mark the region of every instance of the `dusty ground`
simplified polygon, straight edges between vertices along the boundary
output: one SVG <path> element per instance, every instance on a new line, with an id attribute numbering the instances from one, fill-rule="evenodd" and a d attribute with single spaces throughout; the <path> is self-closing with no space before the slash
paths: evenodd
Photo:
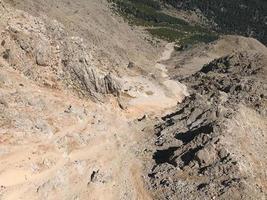
<path id="1" fill-rule="evenodd" d="M 186 87 L 182 84 L 176 81 L 170 79 L 165 65 L 161 63 L 170 58 L 172 53 L 174 50 L 174 44 L 170 43 L 165 46 L 165 48 L 157 62 L 152 71 L 149 75 L 145 75 L 125 76 L 123 78 L 122 85 L 123 85 L 122 89 L 127 95 L 129 99 L 127 108 L 127 112 L 132 113 L 130 114 L 136 113 L 140 115 L 147 113 L 156 113 L 158 114 L 163 111 L 174 106 L 179 102 L 181 102 L 188 93 Z"/>
<path id="2" fill-rule="evenodd" d="M 146 70 L 153 67 L 148 67 L 140 72 L 140 66 L 136 65 L 123 77 L 116 77 L 122 86 L 120 101 L 126 106 L 122 108 L 118 104 L 118 98 L 109 94 L 101 102 L 94 102 L 89 98 L 81 97 L 75 92 L 83 82 L 78 82 L 77 88 L 70 88 L 69 82 L 70 78 L 66 75 L 70 67 L 87 67 L 91 70 L 100 70 L 105 71 L 105 65 L 100 69 L 96 69 L 97 64 L 92 60 L 95 54 L 86 48 L 81 39 L 65 34 L 65 27 L 54 21 L 50 23 L 49 19 L 34 17 L 22 11 L 15 10 L 7 5 L 0 2 L 2 15 L 0 25 L 1 29 L 0 88 L 0 105 L 1 113 L 0 140 L 1 144 L 0 149 L 0 199 L 143 199 L 151 199 L 143 180 L 143 164 L 141 160 L 140 145 L 147 136 L 139 133 L 135 120 L 151 112 L 159 113 L 181 101 L 186 93 L 185 87 L 169 79 L 164 69 L 158 69 L 159 66 L 165 68 L 159 62 L 151 72 L 151 79 L 145 76 Z M 169 44 L 157 60 L 160 62 L 169 58 L 173 50 L 173 45 Z M 80 60 L 91 63 L 87 65 L 79 64 Z M 73 59 L 67 65 L 65 59 Z M 153 101 L 160 97 L 162 101 Z M 102 85 L 95 85 L 101 89 Z M 122 81 L 128 81 L 128 85 Z M 128 97 L 123 99 L 123 95 Z"/>
<path id="3" fill-rule="evenodd" d="M 140 174 L 141 165 L 134 155 L 135 150 L 133 147 L 138 139 L 135 134 L 128 126 L 129 121 L 119 109 L 110 105 L 106 106 L 83 101 L 69 93 L 38 87 L 13 70 L 6 70 L 1 66 L 1 77 L 8 77 L 0 80 L 5 83 L 1 87 L 1 148 L 0 171 L 1 199 L 109 199 L 127 199 L 137 197 L 148 200 L 148 196 L 144 188 Z"/>
<path id="4" fill-rule="evenodd" d="M 155 47 L 148 42 L 151 38 L 139 30 L 135 30 L 112 13 L 106 1 L 82 0 L 70 2 L 66 0 L 54 2 L 26 0 L 25 1 L 5 0 L 11 7 L 0 0 L 0 56 L 0 199 L 6 200 L 13 199 L 115 199 L 157 199 L 158 189 L 151 190 L 151 183 L 146 182 L 149 176 L 147 167 L 154 162 L 153 155 L 157 149 L 153 144 L 154 124 L 166 120 L 166 135 L 171 121 L 167 121 L 166 113 L 173 113 L 173 107 L 180 103 L 188 94 L 186 86 L 177 81 L 171 80 L 170 77 L 189 76 L 200 69 L 202 65 L 236 50 L 248 49 L 260 51 L 266 48 L 253 39 L 229 36 L 213 44 L 196 48 L 183 52 L 173 52 L 173 45 L 162 42 Z M 258 158 L 262 152 L 256 151 L 246 138 L 252 135 L 251 130 L 258 128 L 257 134 L 265 134 L 265 122 L 254 109 L 242 107 L 230 124 L 237 134 L 246 131 L 246 135 L 232 136 L 229 151 L 238 153 L 243 146 L 249 146 L 240 153 L 256 155 L 247 157 L 242 164 L 247 166 L 251 163 L 256 167 L 264 169 L 265 163 Z M 167 188 L 159 191 L 165 199 L 168 189 L 167 182 L 159 183 L 159 185 Z M 164 177 L 169 176 L 169 172 L 164 172 L 169 166 L 158 167 Z M 253 138 L 252 142 L 261 148 L 265 147 L 258 138 Z M 253 171 L 256 178 L 264 174 L 263 170 Z M 181 143 L 175 141 L 165 146 L 179 145 L 185 148 Z M 264 186 L 264 182 L 259 178 L 258 183 Z M 130 61 L 134 62 L 132 66 L 127 67 Z M 173 199 L 183 199 L 180 195 Z M 178 168 L 169 170 L 175 173 Z M 241 145 L 233 147 L 235 142 Z M 193 189 L 193 183 L 187 187 Z M 13 8 L 15 7 L 25 11 L 20 11 Z M 246 118 L 247 115 L 255 117 Z"/>

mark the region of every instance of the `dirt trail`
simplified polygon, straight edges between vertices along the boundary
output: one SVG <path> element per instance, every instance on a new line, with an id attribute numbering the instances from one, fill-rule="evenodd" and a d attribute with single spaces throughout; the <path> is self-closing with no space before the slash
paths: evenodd
<path id="1" fill-rule="evenodd" d="M 35 73 L 56 83 L 61 82 L 62 76 L 55 77 L 56 72 L 51 68 L 56 66 L 53 61 L 46 66 L 39 66 L 37 60 L 33 60 L 32 55 L 25 55 L 24 49 L 9 37 L 9 32 L 5 32 L 8 36 L 1 40 L 1 51 L 10 52 L 15 55 L 14 60 L 0 57 L 0 165 L 0 199 L 6 200 L 33 199 L 76 199 L 94 199 L 98 200 L 105 199 L 117 200 L 140 199 L 151 199 L 143 183 L 142 172 L 142 161 L 139 156 L 140 146 L 143 142 L 144 134 L 140 134 L 133 123 L 136 118 L 153 111 L 162 111 L 166 108 L 175 105 L 183 95 L 179 90 L 176 95 L 171 93 L 171 88 L 167 88 L 163 83 L 169 78 L 161 76 L 162 82 L 158 83 L 157 77 L 153 79 L 147 74 L 133 77 L 125 86 L 130 87 L 129 91 L 132 95 L 128 109 L 122 110 L 118 105 L 114 97 L 106 98 L 104 103 L 95 103 L 87 99 L 81 99 L 72 91 L 63 87 L 57 87 L 34 78 Z M 41 27 L 34 25 L 45 23 L 22 12 L 17 16 L 16 11 L 11 10 L 6 13 L 5 19 L 15 19 L 13 25 L 21 31 L 21 19 L 26 24 L 30 19 L 29 26 L 35 27 L 36 33 L 40 32 Z M 169 57 L 172 51 L 171 47 L 167 46 L 160 61 Z M 81 56 L 75 46 L 70 46 L 77 55 Z M 61 62 L 61 58 L 56 57 L 51 60 L 49 56 L 49 60 Z M 5 27 L 7 22 L 1 21 L 0 27 Z M 71 58 L 79 63 L 81 59 Z M 46 30 L 41 37 L 46 38 Z M 30 67 L 25 74 L 26 67 Z M 63 53 L 66 49 L 61 49 Z M 64 67 L 60 65 L 56 68 Z M 18 68 L 14 67 L 15 63 Z"/>
<path id="2" fill-rule="evenodd" d="M 1 27 L 10 27 L 1 38 L 1 51 L 5 52 L 5 56 L 0 56 L 0 171 L 0 199 L 6 200 L 31 199 L 76 199 L 108 199 L 112 200 L 151 199 L 143 183 L 142 170 L 143 164 L 139 154 L 144 135 L 139 133 L 134 122 L 136 118 L 152 112 L 160 112 L 173 106 L 185 96 L 183 88 L 175 84 L 166 76 L 151 75 L 154 71 L 163 72 L 159 69 L 155 70 L 149 61 L 144 70 L 147 74 L 126 77 L 126 72 L 122 74 L 125 79 L 124 89 L 130 97 L 126 100 L 129 105 L 127 109 L 121 109 L 118 105 L 116 97 L 106 95 L 104 103 L 96 103 L 84 98 L 80 98 L 71 89 L 67 89 L 65 83 L 61 83 L 62 79 L 71 79 L 61 72 L 61 67 L 65 70 L 73 66 L 66 65 L 61 65 L 68 57 L 80 69 L 98 68 L 93 63 L 88 64 L 91 56 L 86 54 L 87 50 L 79 51 L 83 45 L 73 37 L 65 38 L 64 29 L 56 31 L 64 44 L 70 42 L 68 48 L 55 44 L 59 41 L 47 41 L 46 45 L 52 44 L 51 49 L 38 49 L 35 44 L 48 40 L 51 31 L 51 38 L 54 38 L 54 25 L 58 29 L 58 23 L 52 24 L 44 19 L 35 18 L 22 11 L 16 11 L 11 8 L 6 11 L 3 19 L 0 24 Z M 160 62 L 169 58 L 173 50 L 172 44 L 168 44 L 159 61 Z M 140 42 L 140 47 L 135 46 L 140 54 L 139 48 L 153 53 Z M 11 36 L 11 30 L 18 34 L 19 42 Z M 32 35 L 37 38 L 41 37 L 42 40 L 27 41 Z M 92 56 L 97 61 L 98 56 L 105 58 L 107 55 L 94 55 L 94 50 Z M 39 62 L 39 50 L 45 59 Z M 33 54 L 27 54 L 28 47 L 33 49 Z M 118 55 L 125 48 L 123 43 L 123 47 L 116 51 Z M 108 32 L 104 31 L 103 39 L 109 36 Z M 93 1 L 91 5 L 101 5 L 97 1 Z M 106 49 L 118 49 L 116 45 Z M 62 55 L 53 54 L 57 52 L 61 51 Z M 132 30 L 125 24 L 128 32 Z M 64 14 L 57 20 L 62 21 Z M 28 4 L 24 5 L 32 5 L 34 9 L 36 4 Z M 89 31 L 98 24 L 88 28 Z M 156 54 L 150 59 L 152 63 Z M 88 2 L 80 0 L 80 4 Z M 42 2 L 41 7 L 47 9 Z M 91 24 L 95 22 L 89 17 Z M 88 75 L 89 82 L 93 78 Z M 48 15 L 54 17 L 53 12 Z M 94 82 L 96 87 L 99 82 Z M 21 26 L 24 22 L 27 26 Z M 131 45 L 126 47 L 133 49 Z M 126 39 L 132 38 L 127 35 Z M 132 44 L 136 45 L 135 39 Z M 123 30 L 119 32 L 126 34 Z M 65 26 L 69 27 L 66 21 Z M 40 8 L 40 13 L 44 12 Z M 115 24 L 120 25 L 115 20 Z M 99 43 L 103 42 L 99 38 Z M 98 47 L 95 52 L 99 52 Z M 50 84 L 51 79 L 54 84 Z M 80 24 L 82 28 L 84 24 Z"/>
<path id="3" fill-rule="evenodd" d="M 162 62 L 169 59 L 171 55 L 174 50 L 174 43 L 167 43 L 161 56 L 158 60 L 154 67 L 156 71 L 155 70 L 154 79 L 148 76 L 144 76 L 124 77 L 124 89 L 131 98 L 128 109 L 129 113 L 136 113 L 138 116 L 147 113 L 152 112 L 159 113 L 162 111 L 172 107 L 176 105 L 177 103 L 182 101 L 184 97 L 188 95 L 186 87 L 182 84 L 176 81 L 171 80 L 167 73 L 167 68 Z"/>
<path id="4" fill-rule="evenodd" d="M 147 193 L 142 185 L 142 181 L 139 166 L 140 161 L 136 159 L 131 151 L 131 146 L 135 143 L 136 139 L 132 139 L 133 130 L 129 130 L 126 119 L 120 118 L 116 116 L 108 116 L 108 120 L 115 119 L 112 125 L 102 122 L 96 127 L 84 126 L 88 122 L 71 126 L 63 123 L 64 127 L 50 139 L 33 142 L 29 142 L 24 145 L 12 145 L 5 141 L 5 148 L 8 153 L 1 157 L 1 164 L 0 183 L 3 190 L 2 199 L 66 199 L 76 195 L 81 199 L 133 199 L 138 196 L 138 199 L 149 199 Z M 89 137 L 89 141 L 84 142 L 82 137 Z M 102 109 L 97 111 L 105 113 Z M 100 128 L 104 130 L 96 130 Z M 110 115 L 106 112 L 105 115 Z"/>
<path id="5" fill-rule="evenodd" d="M 139 149 L 139 144 L 143 142 L 143 135 L 138 134 L 134 127 L 129 125 L 137 116 L 129 110 L 125 111 L 120 109 L 111 102 L 104 104 L 93 103 L 77 98 L 67 91 L 60 91 L 37 86 L 34 82 L 27 79 L 16 71 L 6 68 L 1 68 L 1 75 L 6 76 L 10 84 L 0 88 L 1 98 L 8 102 L 8 107 L 2 109 L 3 114 L 11 115 L 13 122 L 0 128 L 1 135 L 0 162 L 0 199 L 6 200 L 31 199 L 115 199 L 142 199 L 147 200 L 151 199 L 149 192 L 145 188 L 142 176 L 142 162 L 136 153 Z M 152 111 L 146 108 L 157 104 L 159 110 L 163 111 L 167 107 L 177 104 L 176 95 L 168 96 L 162 86 L 154 85 L 156 93 L 150 97 L 138 96 L 139 100 L 143 106 L 143 110 L 139 110 L 139 114 L 143 115 Z M 168 45 L 161 58 L 167 59 L 172 51 Z M 18 91 L 17 86 L 18 82 L 21 86 Z M 164 99 L 171 103 L 167 105 Z M 18 97 L 21 104 L 18 103 Z"/>

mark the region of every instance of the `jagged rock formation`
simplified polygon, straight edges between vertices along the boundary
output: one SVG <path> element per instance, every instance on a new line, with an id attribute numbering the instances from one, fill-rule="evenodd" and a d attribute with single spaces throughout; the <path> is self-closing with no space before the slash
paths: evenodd
<path id="1" fill-rule="evenodd" d="M 166 61 L 170 59 L 174 44 L 167 44 L 161 58 L 157 58 L 157 50 L 140 38 L 148 35 L 137 34 L 117 16 L 112 15 L 105 0 L 50 1 L 36 0 L 4 0 L 16 6 L 24 9 L 28 12 L 16 10 L 0 1 L 0 185 L 0 199 L 128 199 L 266 199 L 266 153 L 266 62 L 265 47 L 252 40 L 240 49 L 239 40 L 228 40 L 229 46 L 238 46 L 231 50 L 251 48 L 258 51 L 246 51 L 233 54 L 215 60 L 201 69 L 195 68 L 188 73 L 188 78 L 180 77 L 173 73 L 172 77 L 178 77 L 185 85 L 169 79 Z M 162 113 L 181 101 L 175 112 L 162 118 L 162 122 L 155 127 L 156 138 L 151 145 L 151 127 Z M 148 176 L 151 192 L 144 186 L 142 164 L 147 165 L 153 160 Z M 185 84 L 189 87 L 191 95 L 182 101 L 188 94 Z M 226 49 L 219 48 L 225 56 Z M 44 13 L 53 18 L 47 18 Z M 31 12 L 35 17 L 27 13 Z"/>
<path id="2" fill-rule="evenodd" d="M 101 95 L 108 94 L 112 94 L 117 95 L 119 94 L 120 86 L 118 82 L 115 77 L 111 74 L 101 74 L 98 70 L 94 68 L 90 62 L 91 58 L 86 51 L 86 47 L 83 44 L 80 38 L 73 38 L 72 41 L 67 41 L 64 46 L 63 57 L 64 57 L 63 62 L 65 75 L 66 75 L 70 78 L 65 80 L 73 87 L 77 89 L 78 91 L 84 95 L 93 97 L 101 101 Z"/>
<path id="3" fill-rule="evenodd" d="M 209 91 L 220 92 L 228 95 L 227 103 L 235 105 L 233 107 L 237 104 L 241 102 L 249 106 L 250 106 L 261 114 L 266 115 L 266 70 L 266 56 L 256 52 L 248 52 L 244 51 L 228 56 L 217 59 L 206 65 L 197 73 L 191 78 L 186 78 L 185 80 L 192 89 L 204 94 Z"/>
<path id="4" fill-rule="evenodd" d="M 266 181 L 266 170 L 260 166 L 266 166 L 266 151 L 267 131 L 266 115 L 267 107 L 266 56 L 256 52 L 241 52 L 215 60 L 206 65 L 196 74 L 180 80 L 190 88 L 192 95 L 181 104 L 175 112 L 162 118 L 163 122 L 155 127 L 156 139 L 155 143 L 156 149 L 153 156 L 155 163 L 149 174 L 151 189 L 156 191 L 155 196 L 160 199 L 259 199 L 265 199 L 267 194 Z"/>
<path id="5" fill-rule="evenodd" d="M 63 25 L 56 21 L 52 21 L 44 17 L 42 19 L 34 17 L 22 11 L 12 12 L 13 10 L 1 3 L 2 10 L 1 27 L 7 26 L 1 33 L 1 43 L 0 50 L 2 58 L 15 69 L 20 71 L 29 78 L 38 82 L 39 84 L 54 88 L 71 87 L 83 95 L 94 99 L 101 100 L 105 94 L 111 94 L 118 95 L 120 88 L 119 84 L 115 77 L 110 72 L 103 72 L 95 67 L 88 49 L 81 38 L 77 37 L 71 37 L 64 29 Z"/>

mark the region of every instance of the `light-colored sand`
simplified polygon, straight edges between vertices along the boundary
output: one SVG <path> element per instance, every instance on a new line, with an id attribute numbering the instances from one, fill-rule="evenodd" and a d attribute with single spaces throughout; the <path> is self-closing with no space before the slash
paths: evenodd
<path id="1" fill-rule="evenodd" d="M 5 99 L 8 103 L 8 107 L 3 109 L 1 114 L 6 118 L 11 117 L 13 121 L 2 125 L 0 129 L 1 134 L 0 139 L 1 143 L 0 150 L 0 188 L 1 199 L 70 199 L 150 199 L 149 195 L 144 186 L 141 174 L 141 163 L 135 155 L 136 143 L 141 139 L 127 123 L 133 119 L 126 119 L 124 112 L 112 105 L 112 101 L 106 105 L 101 105 L 82 100 L 69 93 L 38 87 L 31 81 L 27 80 L 16 71 L 1 68 L 0 75 L 7 75 L 10 84 L 0 88 L 1 99 Z M 16 91 L 19 83 L 25 85 Z M 25 105 L 21 105 L 22 101 Z"/>
<path id="2" fill-rule="evenodd" d="M 0 45 L 1 52 L 8 48 L 12 50 L 16 59 L 11 61 L 0 56 L 0 199 L 6 200 L 43 199 L 53 200 L 62 199 L 85 200 L 152 199 L 143 182 L 142 163 L 138 152 L 145 136 L 136 131 L 136 127 L 130 125 L 136 118 L 148 113 L 160 111 L 175 105 L 183 98 L 182 87 L 173 84 L 166 75 L 165 66 L 161 69 L 153 69 L 154 65 L 148 65 L 142 70 L 146 73 L 132 76 L 121 71 L 122 75 L 121 79 L 125 81 L 124 88 L 128 89 L 126 102 L 129 108 L 123 110 L 118 106 L 117 99 L 113 96 L 106 99 L 105 103 L 95 103 L 87 99 L 80 98 L 71 90 L 64 87 L 51 87 L 51 85 L 36 81 L 30 75 L 26 76 L 21 73 L 28 67 L 28 72 L 40 70 L 39 76 L 57 83 L 61 81 L 53 75 L 60 68 L 51 61 L 53 70 L 48 66 L 38 66 L 33 55 L 26 55 L 21 49 L 22 47 L 12 40 L 7 30 L 0 36 L 0 41 L 5 40 L 6 45 Z M 152 47 L 139 37 L 138 33 L 132 31 L 128 25 L 122 22 L 118 22 L 117 16 L 110 17 L 111 13 L 102 13 L 108 10 L 107 5 L 93 0 L 87 3 L 83 0 L 72 2 L 68 6 L 66 1 L 60 1 L 58 5 L 52 6 L 45 2 L 25 0 L 25 5 L 18 3 L 18 7 L 29 9 L 36 15 L 36 10 L 40 10 L 40 16 L 46 10 L 50 17 L 55 18 L 64 24 L 69 32 L 83 36 L 87 29 L 91 35 L 86 35 L 85 39 L 93 53 L 92 59 L 107 58 L 103 63 L 93 60 L 92 63 L 99 64 L 105 71 L 105 62 L 109 61 L 110 56 L 117 54 L 113 59 L 118 59 L 122 63 L 127 63 L 125 57 L 128 53 L 130 59 L 136 58 L 137 63 L 155 63 L 156 53 L 150 57 L 156 50 L 150 51 Z M 8 25 L 18 27 L 22 21 L 27 30 L 34 30 L 38 35 L 42 26 L 42 36 L 46 36 L 45 22 L 10 7 L 0 19 L 0 27 L 4 30 Z M 79 22 L 81 16 L 85 16 L 86 9 L 78 10 L 82 15 L 66 16 L 70 8 L 81 8 L 84 4 L 91 13 Z M 173 50 L 172 44 L 168 44 L 159 61 L 169 58 Z M 138 57 L 138 49 L 146 50 L 145 56 Z M 111 19 L 111 29 L 107 28 L 104 19 Z M 100 49 L 112 52 L 105 57 L 105 53 Z M 129 45 L 125 47 L 125 41 L 131 38 Z M 149 73 L 155 73 L 156 78 L 152 78 Z M 93 49 L 98 43 L 100 48 Z M 57 13 L 57 6 L 62 6 Z M 74 22 L 80 23 L 75 27 Z M 162 73 L 166 76 L 157 76 Z M 74 26 L 77 30 L 71 30 Z M 120 66 L 121 70 L 126 66 Z M 93 40 L 98 36 L 97 41 Z M 93 20 L 89 17 L 93 15 Z M 111 34 L 115 38 L 110 38 Z M 87 23 L 86 27 L 82 26 Z M 148 58 L 152 59 L 147 62 Z"/>
<path id="3" fill-rule="evenodd" d="M 122 85 L 122 103 L 126 105 L 124 110 L 120 109 L 115 98 L 111 97 L 104 103 L 94 103 L 87 99 L 80 99 L 69 90 L 48 88 L 28 79 L 10 66 L 7 62 L 0 58 L 0 200 L 41 199 L 50 200 L 64 199 L 69 200 L 129 200 L 134 199 L 143 200 L 152 199 L 143 182 L 142 162 L 137 154 L 145 136 L 136 132 L 136 128 L 130 125 L 135 119 L 146 114 L 163 112 L 179 103 L 188 94 L 184 85 L 170 79 L 165 61 L 170 59 L 173 52 L 173 44 L 167 44 L 161 55 L 157 60 L 158 48 L 153 47 L 140 38 L 142 34 L 135 32 L 117 16 L 111 14 L 105 1 L 93 0 L 89 1 L 81 0 L 70 2 L 66 0 L 58 1 L 51 5 L 45 1 L 37 0 L 28 0 L 22 1 L 13 0 L 16 6 L 37 15 L 47 14 L 64 24 L 71 34 L 75 33 L 84 38 L 93 54 L 92 62 L 106 70 L 118 72 Z M 129 61 L 135 61 L 141 73 L 126 68 Z M 197 62 L 207 62 L 198 58 L 189 66 L 195 67 Z M 116 64 L 121 64 L 115 69 Z M 22 65 L 18 68 L 26 67 Z"/>
<path id="4" fill-rule="evenodd" d="M 178 103 L 182 101 L 188 94 L 186 87 L 182 84 L 176 81 L 170 79 L 166 66 L 162 62 L 169 59 L 174 50 L 174 43 L 169 43 L 165 45 L 165 49 L 160 57 L 154 67 L 157 75 L 156 77 L 142 76 L 141 75 L 137 76 L 130 77 L 128 76 L 123 78 L 124 82 L 123 85 L 123 89 L 130 97 L 128 105 L 128 111 L 132 113 L 158 112 L 165 110 L 174 106 Z"/>

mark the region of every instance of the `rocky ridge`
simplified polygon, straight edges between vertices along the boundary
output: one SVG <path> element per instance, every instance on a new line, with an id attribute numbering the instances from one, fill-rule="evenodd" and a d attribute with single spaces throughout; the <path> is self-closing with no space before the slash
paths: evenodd
<path id="1" fill-rule="evenodd" d="M 9 6 L 0 0 L 0 29 L 0 114 L 0 199 L 147 199 L 266 199 L 266 193 L 266 121 L 266 63 L 265 46 L 258 49 L 258 42 L 250 40 L 242 49 L 253 46 L 254 51 L 241 51 L 215 60 L 201 68 L 197 73 L 184 77 L 173 75 L 178 80 L 170 80 L 167 65 L 163 64 L 172 56 L 174 44 L 170 43 L 166 45 L 161 57 L 155 61 L 149 55 L 154 53 L 143 40 L 138 40 L 137 45 L 131 36 L 135 35 L 128 27 L 121 29 L 120 22 L 112 23 L 118 19 L 111 17 L 101 0 L 57 1 L 55 6 L 54 2 L 25 0 L 26 1 L 9 1 L 35 13 L 48 11 L 51 18 L 41 15 L 37 17 Z M 152 130 L 149 126 L 168 109 L 179 102 L 175 112 L 161 118 L 161 122 Z M 120 69 L 95 59 L 108 59 L 117 54 L 114 60 L 121 58 Z M 142 167 L 154 159 L 147 176 L 143 174 Z M 153 64 L 143 68 L 138 63 L 146 63 L 149 56 Z M 142 181 L 144 177 L 148 178 L 150 193 Z M 110 26 L 103 25 L 102 14 L 109 20 Z M 103 47 L 94 53 L 93 42 Z M 150 131 L 156 131 L 156 135 L 151 145 Z M 129 63 L 129 58 L 135 58 L 126 70 L 122 67 Z M 183 101 L 187 94 L 186 84 L 192 94 Z M 139 61 L 140 49 L 146 51 Z M 100 16 L 94 12 L 94 8 L 102 12 Z M 93 34 L 91 24 L 98 30 Z M 116 40 L 123 35 L 121 43 Z M 73 15 L 68 18 L 70 9 Z M 236 42 L 235 50 L 240 48 Z M 60 22 L 52 19 L 59 17 Z M 129 46 L 125 44 L 129 37 Z M 83 40 L 80 35 L 87 36 Z M 86 9 L 80 9 L 86 4 Z M 115 29 L 109 29 L 115 24 Z M 109 14 L 104 15 L 103 10 Z"/>
<path id="2" fill-rule="evenodd" d="M 267 88 L 266 75 L 266 55 L 258 52 L 239 52 L 215 60 L 205 66 L 198 72 L 180 81 L 189 87 L 191 96 L 186 98 L 176 111 L 162 118 L 162 122 L 155 127 L 156 138 L 155 143 L 156 150 L 153 155 L 155 163 L 148 174 L 151 186 L 151 190 L 155 191 L 156 198 L 161 199 L 255 199 L 265 199 L 267 194 L 266 185 L 266 171 L 260 166 L 266 166 L 266 159 L 265 155 L 266 147 L 266 99 Z"/>
<path id="3" fill-rule="evenodd" d="M 176 104 L 176 98 L 184 98 L 183 89 L 180 84 L 170 80 L 162 70 L 150 67 L 143 69 L 136 63 L 130 69 L 120 66 L 122 74 L 116 72 L 112 63 L 109 67 L 100 65 L 98 59 L 93 55 L 90 41 L 71 33 L 59 22 L 44 15 L 38 17 L 13 7 L 0 1 L 0 112 L 0 199 L 126 199 L 151 199 L 143 181 L 142 172 L 142 164 L 140 156 L 136 153 L 143 136 L 136 133 L 136 129 L 130 124 L 135 118 L 144 115 L 148 105 L 154 110 L 162 110 L 167 107 Z M 172 50 L 172 43 L 159 60 L 167 59 Z M 158 101 L 151 105 L 157 98 L 159 93 L 165 102 Z M 97 7 L 105 7 L 97 1 L 93 1 Z M 161 77 L 165 85 L 161 85 L 157 77 Z M 178 92 L 171 92 L 174 85 Z M 92 1 L 84 1 L 91 5 Z M 132 51 L 126 51 L 124 55 Z"/>
<path id="4" fill-rule="evenodd" d="M 12 8 L 5 6 L 1 1 L 2 11 L 1 22 L 3 26 L 7 25 L 1 33 L 1 44 L 0 49 L 2 58 L 5 62 L 10 64 L 13 68 L 18 70 L 26 76 L 42 85 L 52 88 L 72 88 L 81 95 L 94 99 L 101 100 L 105 94 L 111 94 L 118 95 L 120 88 L 119 84 L 115 77 L 111 73 L 102 71 L 94 66 L 91 55 L 82 38 L 69 36 L 65 30 L 63 25 L 54 20 L 46 18 L 36 18 L 22 11 L 12 12 Z"/>

